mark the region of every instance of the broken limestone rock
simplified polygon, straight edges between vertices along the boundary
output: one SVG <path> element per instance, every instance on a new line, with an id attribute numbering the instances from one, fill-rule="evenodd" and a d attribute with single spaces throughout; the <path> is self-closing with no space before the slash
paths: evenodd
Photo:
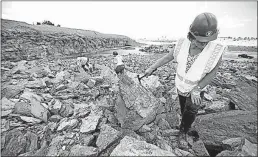
<path id="1" fill-rule="evenodd" d="M 83 133 L 89 133 L 93 131 L 95 131 L 96 128 L 98 124 L 101 117 L 98 115 L 94 115 L 90 114 L 89 116 L 84 118 L 83 120 L 82 118 L 82 124 L 80 128 L 80 132 Z"/>
<path id="2" fill-rule="evenodd" d="M 24 85 L 9 85 L 6 87 L 1 87 L 1 98 L 6 97 L 8 99 L 13 98 L 23 92 L 24 88 L 25 88 Z"/>
<path id="3" fill-rule="evenodd" d="M 49 103 L 50 105 L 49 104 L 50 107 L 49 108 L 51 112 L 55 114 L 59 114 L 59 110 L 60 110 L 62 106 L 62 102 L 60 100 L 56 99 L 51 99 L 53 100 Z"/>
<path id="4" fill-rule="evenodd" d="M 231 101 L 233 103 L 241 110 L 252 111 L 257 110 L 257 82 L 254 82 L 249 80 L 242 76 L 237 79 L 237 88 L 233 89 L 232 91 L 223 93 L 223 96 L 228 97 Z"/>
<path id="5" fill-rule="evenodd" d="M 26 116 L 32 116 L 31 109 L 31 105 L 29 103 L 25 102 L 17 102 L 15 105 L 13 112 L 14 113 Z"/>
<path id="6" fill-rule="evenodd" d="M 101 76 L 94 76 L 96 77 L 92 77 L 90 78 L 96 81 L 96 84 L 102 84 L 104 82 L 104 78 Z"/>
<path id="7" fill-rule="evenodd" d="M 95 86 L 96 82 L 95 80 L 91 79 L 90 78 L 86 85 L 90 88 L 93 88 Z"/>
<path id="8" fill-rule="evenodd" d="M 152 130 L 149 126 L 145 125 L 143 125 L 138 131 L 141 133 L 151 132 Z"/>
<path id="9" fill-rule="evenodd" d="M 78 120 L 76 119 L 70 119 L 70 120 L 67 118 L 63 118 L 65 119 L 61 120 L 60 124 L 57 129 L 57 131 L 62 131 L 67 129 L 70 130 L 74 128 L 78 125 Z"/>
<path id="10" fill-rule="evenodd" d="M 242 151 L 244 155 L 245 154 L 247 156 L 257 156 L 257 144 L 254 144 L 250 142 L 246 139 L 244 139 L 244 142 L 242 143 L 244 143 L 242 147 Z"/>
<path id="11" fill-rule="evenodd" d="M 62 142 L 64 141 L 65 137 L 66 136 L 58 136 L 54 137 L 49 145 L 48 149 L 47 150 L 46 156 L 58 156 L 61 149 Z M 44 151 L 43 149 L 42 152 Z"/>
<path id="12" fill-rule="evenodd" d="M 97 148 L 92 147 L 88 146 L 75 145 L 71 148 L 69 156 L 96 156 L 97 154 Z"/>
<path id="13" fill-rule="evenodd" d="M 26 137 L 27 141 L 26 148 L 26 152 L 30 152 L 34 151 L 38 149 L 38 136 L 35 134 L 29 131 L 24 135 Z"/>
<path id="14" fill-rule="evenodd" d="M 1 108 L 2 112 L 4 110 L 12 110 L 14 108 L 15 104 L 15 102 L 8 100 L 5 96 L 3 99 L 2 97 L 1 104 Z"/>
<path id="15" fill-rule="evenodd" d="M 257 111 L 252 111 L 254 112 L 248 111 L 233 110 L 231 111 L 223 112 L 219 113 L 215 113 L 204 115 L 197 116 L 196 120 L 195 121 L 192 126 L 198 133 L 200 137 L 206 146 L 210 146 L 213 147 L 218 146 L 219 148 L 222 144 L 222 141 L 228 139 L 228 138 L 243 137 L 247 139 L 253 143 L 257 143 Z"/>
<path id="16" fill-rule="evenodd" d="M 195 155 L 200 156 L 210 156 L 203 142 L 201 141 L 203 140 L 196 140 L 198 141 L 194 141 L 192 146 L 193 152 L 194 150 Z"/>
<path id="17" fill-rule="evenodd" d="M 91 106 L 89 104 L 85 104 L 84 103 L 80 104 L 73 104 L 74 106 L 74 115 L 72 116 L 80 118 L 84 118 L 90 114 L 91 110 Z"/>
<path id="18" fill-rule="evenodd" d="M 179 134 L 179 130 L 173 129 L 169 129 L 165 130 L 162 130 L 161 132 L 162 136 L 168 137 L 173 136 L 177 136 Z"/>
<path id="19" fill-rule="evenodd" d="M 257 144 L 254 144 L 250 142 L 246 139 L 241 137 L 236 137 L 238 138 L 232 138 L 222 141 L 224 149 L 228 150 L 226 151 L 222 151 L 219 155 L 219 156 L 223 156 L 232 154 L 236 154 L 236 156 L 257 156 Z"/>
<path id="20" fill-rule="evenodd" d="M 82 139 L 80 140 L 82 143 L 82 144 L 87 146 L 91 145 L 94 139 L 94 135 L 88 135 L 82 134 L 80 138 Z"/>
<path id="21" fill-rule="evenodd" d="M 221 98 L 223 99 L 213 101 L 208 103 L 208 104 L 204 109 L 206 113 L 210 113 L 219 112 L 226 111 L 230 110 L 230 100 L 227 98 Z"/>
<path id="22" fill-rule="evenodd" d="M 224 149 L 226 149 L 232 151 L 236 149 L 240 144 L 241 146 L 241 142 L 243 138 L 239 137 L 235 137 L 237 138 L 233 138 L 227 139 L 222 141 Z"/>
<path id="23" fill-rule="evenodd" d="M 50 114 L 48 110 L 49 109 L 47 109 L 42 105 L 41 104 L 36 98 L 32 97 L 31 104 L 31 112 L 35 117 L 40 119 L 44 121 L 45 122 L 49 121 L 48 120 L 48 118 Z"/>
<path id="24" fill-rule="evenodd" d="M 174 152 L 171 146 L 168 144 L 169 142 L 163 139 L 158 139 L 157 142 L 157 146 L 164 150 L 171 152 Z"/>
<path id="25" fill-rule="evenodd" d="M 178 148 L 174 148 L 176 149 L 174 151 L 177 156 L 194 156 L 194 155 L 187 151 L 182 150 Z"/>
<path id="26" fill-rule="evenodd" d="M 74 106 L 72 102 L 67 102 L 63 103 L 59 112 L 59 114 L 63 117 L 69 117 L 73 115 L 74 113 Z"/>
<path id="27" fill-rule="evenodd" d="M 13 110 L 15 106 L 15 102 L 13 102 L 4 97 L 5 98 L 2 98 L 0 105 L 1 103 L 1 115 L 2 117 L 5 116 L 9 115 L 12 111 L 13 113 Z"/>
<path id="28" fill-rule="evenodd" d="M 163 150 L 156 146 L 152 144 L 150 144 L 144 141 L 140 141 L 134 138 L 127 136 L 125 136 L 120 142 L 120 143 L 113 151 L 110 156 L 177 156 L 173 153 L 165 150 Z"/>
<path id="29" fill-rule="evenodd" d="M 24 116 L 20 116 L 21 120 L 22 120 L 28 123 L 36 124 L 42 122 L 42 120 L 36 118 Z"/>
<path id="30" fill-rule="evenodd" d="M 121 92 L 118 96 L 117 103 L 116 102 L 117 108 L 117 118 L 120 122 L 121 123 L 123 128 L 130 128 L 134 130 L 139 130 L 142 125 L 147 124 L 151 122 L 155 119 L 157 110 L 160 105 L 162 105 L 160 101 L 152 94 L 152 92 L 143 86 L 139 84 L 137 77 L 135 76 L 137 78 L 132 78 L 128 76 L 126 75 L 127 74 L 119 76 L 120 93 Z"/>
<path id="31" fill-rule="evenodd" d="M 25 138 L 21 131 L 17 129 L 14 129 L 7 133 L 7 135 L 5 137 L 5 146 L 1 153 L 2 156 L 18 156 L 20 154 L 25 153 L 26 149 L 27 142 L 26 141 L 26 136 Z"/>
<path id="32" fill-rule="evenodd" d="M 30 101 L 34 98 L 38 101 L 42 102 L 41 101 L 44 99 L 42 97 L 30 91 L 26 90 L 27 91 L 24 91 L 22 95 L 21 94 L 20 99 L 29 100 Z"/>
<path id="33" fill-rule="evenodd" d="M 159 128 L 162 130 L 170 129 L 170 126 L 168 122 L 163 118 L 161 118 L 158 123 Z"/>
<path id="34" fill-rule="evenodd" d="M 102 125 L 101 128 L 100 133 L 96 142 L 97 147 L 98 145 L 99 151 L 103 151 L 105 149 L 111 144 L 119 138 L 119 131 L 118 131 L 114 129 L 110 126 L 106 124 Z"/>
<path id="35" fill-rule="evenodd" d="M 49 122 L 53 122 L 57 123 L 63 118 L 59 115 L 53 115 L 49 118 Z"/>
<path id="36" fill-rule="evenodd" d="M 45 80 L 44 82 L 42 79 L 39 79 L 34 81 L 29 81 L 25 86 L 25 87 L 34 89 L 37 88 L 45 88 L 46 86 Z"/>

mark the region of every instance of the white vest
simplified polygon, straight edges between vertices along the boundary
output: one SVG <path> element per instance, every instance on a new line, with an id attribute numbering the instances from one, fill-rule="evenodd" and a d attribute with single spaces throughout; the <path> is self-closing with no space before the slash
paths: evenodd
<path id="1" fill-rule="evenodd" d="M 118 66 L 119 65 L 124 65 L 123 61 L 123 57 L 121 55 L 117 55 L 114 59 L 114 63 Z"/>
<path id="2" fill-rule="evenodd" d="M 88 58 L 86 57 L 77 57 L 77 65 L 84 65 L 88 62 Z"/>
<path id="3" fill-rule="evenodd" d="M 191 42 L 187 39 L 180 39 L 177 44 L 175 48 L 174 54 L 175 60 L 178 63 L 177 68 L 177 72 L 175 80 L 175 84 L 178 90 L 183 93 L 189 93 L 194 87 L 198 85 L 199 81 L 208 73 L 212 71 L 213 69 L 217 64 L 224 51 L 226 50 L 226 46 L 224 46 L 213 41 L 209 42 L 207 45 L 199 55 L 190 68 L 187 73 L 185 73 L 186 69 L 187 59 Z"/>

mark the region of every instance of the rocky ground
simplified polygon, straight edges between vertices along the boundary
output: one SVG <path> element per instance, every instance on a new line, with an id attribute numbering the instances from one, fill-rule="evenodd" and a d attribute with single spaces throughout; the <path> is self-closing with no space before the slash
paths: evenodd
<path id="1" fill-rule="evenodd" d="M 163 54 L 153 55 L 125 55 L 126 74 L 118 77 L 114 74 L 110 56 L 96 56 L 90 59 L 94 67 L 93 73 L 87 73 L 80 68 L 76 67 L 75 59 L 49 61 L 45 59 L 28 61 L 23 60 L 18 62 L 3 61 L 1 67 L 1 104 L 2 108 L 1 121 L 1 151 L 2 156 L 137 156 L 158 155 L 169 156 L 257 156 L 257 62 L 223 61 L 215 79 L 203 91 L 203 106 L 198 115 L 187 138 L 190 150 L 180 150 L 177 145 L 178 128 L 180 121 L 180 110 L 174 81 L 175 77 L 175 63 L 170 63 L 158 69 L 153 76 L 142 79 L 142 86 L 138 81 L 136 75 L 143 73 L 145 69 L 155 62 Z"/>
<path id="2" fill-rule="evenodd" d="M 146 46 L 140 49 L 139 50 L 139 51 L 151 53 L 168 53 L 171 48 L 173 50 L 175 46 L 175 44 L 169 44 L 167 45 L 154 45 Z"/>

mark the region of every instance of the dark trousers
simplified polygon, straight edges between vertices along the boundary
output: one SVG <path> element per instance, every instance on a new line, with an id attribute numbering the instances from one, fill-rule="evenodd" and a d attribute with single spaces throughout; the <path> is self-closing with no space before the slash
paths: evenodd
<path id="1" fill-rule="evenodd" d="M 180 126 L 180 131 L 184 131 L 182 132 L 187 133 L 195 119 L 198 112 L 199 107 L 197 105 L 193 104 L 191 100 L 191 96 L 189 97 L 187 97 L 179 95 L 179 101 L 181 110 L 182 118 Z"/>
<path id="2" fill-rule="evenodd" d="M 86 73 L 87 72 L 89 71 L 92 72 L 93 71 L 92 68 L 87 69 L 86 66 L 87 65 L 82 65 L 82 67 Z"/>
<path id="3" fill-rule="evenodd" d="M 123 65 L 119 65 L 115 67 L 115 70 L 116 74 L 123 73 L 125 68 L 125 66 Z"/>

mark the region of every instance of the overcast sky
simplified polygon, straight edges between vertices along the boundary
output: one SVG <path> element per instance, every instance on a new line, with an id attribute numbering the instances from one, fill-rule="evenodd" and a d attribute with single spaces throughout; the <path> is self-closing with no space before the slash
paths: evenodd
<path id="1" fill-rule="evenodd" d="M 197 14 L 204 12 L 210 12 L 216 15 L 219 23 L 220 32 L 220 36 L 247 37 L 257 37 L 257 2 L 248 1 L 246 2 L 223 2 L 219 1 L 209 2 L 201 1 L 197 2 L 185 1 L 181 2 L 177 1 L 164 1 L 160 2 L 156 1 L 143 1 L 139 2 L 135 1 L 123 1 L 125 2 L 111 1 L 108 2 L 100 1 L 95 2 L 91 1 L 78 1 L 74 2 L 70 1 L 58 1 L 54 2 L 48 1 L 37 1 L 39 2 L 27 1 L 22 2 L 16 1 L 4 1 L 2 4 L 2 18 L 7 19 L 26 22 L 30 24 L 43 21 L 44 20 L 49 20 L 55 24 L 59 24 L 63 27 L 75 28 L 89 30 L 94 30 L 102 33 L 119 34 L 128 36 L 135 39 L 142 38 L 159 38 L 162 36 L 167 36 L 167 38 L 180 37 L 185 36 L 191 23 Z"/>

